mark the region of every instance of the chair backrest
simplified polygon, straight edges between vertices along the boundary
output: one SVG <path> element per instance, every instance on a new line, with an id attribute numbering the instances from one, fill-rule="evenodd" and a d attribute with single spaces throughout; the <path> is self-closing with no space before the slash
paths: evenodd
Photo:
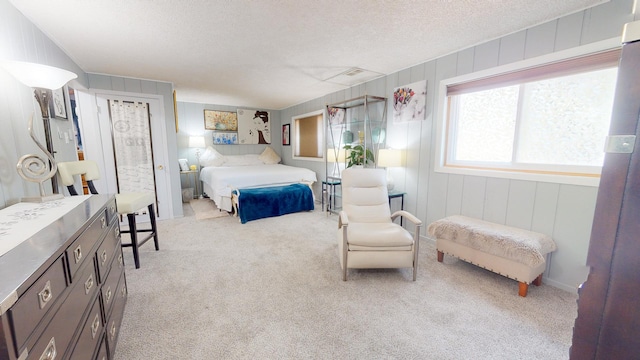
<path id="1" fill-rule="evenodd" d="M 88 186 L 92 194 L 98 194 L 93 184 L 93 180 L 96 180 L 100 178 L 100 172 L 97 163 L 91 160 L 79 160 L 81 161 L 61 162 L 57 163 L 59 173 L 61 181 L 67 188 L 71 196 L 72 195 L 78 195 L 78 194 L 74 187 L 74 176 L 79 175 L 84 175 Z"/>
<path id="2" fill-rule="evenodd" d="M 365 222 L 374 223 L 391 221 L 386 176 L 384 169 L 360 168 L 348 168 L 343 171 L 341 180 L 343 209 L 347 214 L 349 218 L 349 222 Z"/>

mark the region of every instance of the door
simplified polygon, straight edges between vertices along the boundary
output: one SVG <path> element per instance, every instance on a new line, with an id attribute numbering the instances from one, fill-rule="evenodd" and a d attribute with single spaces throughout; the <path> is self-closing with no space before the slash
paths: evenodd
<path id="1" fill-rule="evenodd" d="M 127 94 L 103 91 L 98 91 L 93 94 L 80 94 L 79 98 L 81 117 L 81 128 L 85 158 L 97 161 L 103 176 L 97 183 L 99 192 L 105 193 L 134 192 L 155 192 L 157 219 L 172 218 L 173 211 L 171 207 L 169 171 L 166 164 L 168 158 L 163 110 L 160 99 L 150 95 Z M 138 221 L 149 221 L 145 210 Z"/>
<path id="2" fill-rule="evenodd" d="M 618 145 L 606 154 L 599 188 L 587 262 L 591 272 L 579 291 L 578 314 L 575 322 L 570 359 L 638 359 L 640 355 L 640 344 L 638 337 L 640 330 L 640 309 L 637 304 L 640 297 L 640 222 L 638 218 L 640 211 L 640 42 L 640 22 L 636 22 L 634 41 L 623 46 L 619 68 L 610 133 L 610 143 Z"/>

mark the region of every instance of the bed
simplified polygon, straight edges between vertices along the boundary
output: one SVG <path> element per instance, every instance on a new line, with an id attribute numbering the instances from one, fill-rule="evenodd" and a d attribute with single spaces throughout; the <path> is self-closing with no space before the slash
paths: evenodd
<path id="1" fill-rule="evenodd" d="M 310 185 L 317 181 L 316 173 L 309 169 L 279 164 L 280 158 L 269 146 L 262 154 L 232 155 L 222 156 L 211 148 L 207 148 L 200 161 L 202 168 L 200 175 L 204 191 L 216 205 L 219 209 L 231 212 L 233 208 L 232 195 L 233 190 L 248 188 L 259 188 L 300 183 Z"/>

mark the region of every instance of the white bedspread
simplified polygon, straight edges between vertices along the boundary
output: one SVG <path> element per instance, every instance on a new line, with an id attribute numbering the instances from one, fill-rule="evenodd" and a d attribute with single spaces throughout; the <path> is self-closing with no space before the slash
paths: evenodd
<path id="1" fill-rule="evenodd" d="M 280 164 L 267 165 L 219 167 L 203 167 L 200 174 L 200 180 L 214 193 L 207 193 L 219 209 L 231 211 L 231 205 L 230 200 L 232 190 L 240 188 L 272 186 L 303 182 L 316 182 L 317 180 L 315 172 L 305 168 L 289 166 Z"/>

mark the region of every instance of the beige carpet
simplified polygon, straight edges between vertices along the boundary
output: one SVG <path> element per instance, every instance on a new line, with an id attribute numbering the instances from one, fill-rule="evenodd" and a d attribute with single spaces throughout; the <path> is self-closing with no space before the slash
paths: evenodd
<path id="1" fill-rule="evenodd" d="M 159 222 L 160 251 L 156 252 L 151 244 L 140 247 L 141 269 L 134 268 L 130 249 L 124 249 L 129 294 L 114 360 L 183 359 L 385 359 L 568 359 L 574 320 L 577 314 L 576 295 L 547 285 L 530 287 L 527 298 L 519 297 L 516 282 L 447 256 L 443 264 L 436 261 L 436 254 L 432 241 L 422 240 L 417 281 L 412 282 L 410 269 L 350 270 L 348 282 L 342 282 L 336 243 L 336 215 L 327 217 L 319 211 L 298 213 L 240 224 L 233 216 L 212 221 L 196 221 L 190 206 L 184 206 L 186 217 Z"/>
<path id="2" fill-rule="evenodd" d="M 227 217 L 229 216 L 228 212 L 224 211 L 220 211 L 212 200 L 205 198 L 199 199 L 192 199 L 189 203 L 195 215 L 196 220 L 212 219 L 213 218 Z"/>

